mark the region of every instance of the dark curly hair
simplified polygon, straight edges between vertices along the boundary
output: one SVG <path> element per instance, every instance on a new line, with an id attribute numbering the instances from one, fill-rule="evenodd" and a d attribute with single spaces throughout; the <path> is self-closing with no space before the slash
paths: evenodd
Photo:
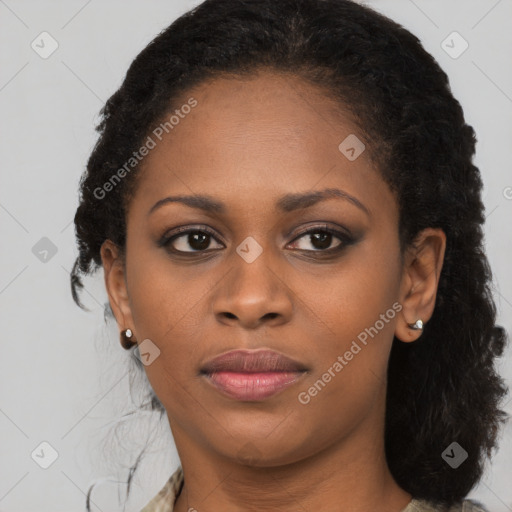
<path id="1" fill-rule="evenodd" d="M 434 313 L 417 342 L 405 344 L 394 338 L 389 361 L 385 432 L 385 448 L 389 468 L 397 483 L 415 498 L 449 506 L 463 499 L 481 478 L 486 458 L 491 457 L 502 422 L 506 422 L 507 414 L 498 408 L 508 389 L 494 367 L 495 358 L 501 356 L 507 341 L 506 331 L 496 322 L 496 308 L 492 295 L 492 275 L 483 246 L 484 207 L 481 198 L 482 182 L 478 168 L 472 163 L 476 140 L 473 128 L 466 123 L 460 103 L 452 96 L 447 76 L 415 36 L 395 22 L 369 8 L 347 0 L 206 0 L 162 31 L 133 61 L 121 86 L 105 103 L 97 130 L 100 134 L 80 183 L 80 198 L 74 221 L 79 253 L 71 274 L 72 296 L 80 307 L 78 289 L 84 287 L 79 274 L 88 275 L 101 266 L 100 247 L 108 237 L 124 252 L 126 228 L 125 216 L 140 175 L 136 168 L 100 200 L 97 192 L 130 158 L 156 125 L 176 107 L 176 99 L 194 85 L 219 76 L 246 76 L 268 69 L 295 75 L 322 89 L 352 115 L 367 146 L 367 151 L 398 200 L 400 249 L 403 253 L 423 228 L 438 227 L 446 233 L 447 243 Z M 455 440 L 469 453 L 466 462 L 453 470 L 440 455 Z M 163 413 L 163 406 L 151 389 L 149 407 Z M 127 487 L 136 468 L 137 464 L 131 468 Z"/>

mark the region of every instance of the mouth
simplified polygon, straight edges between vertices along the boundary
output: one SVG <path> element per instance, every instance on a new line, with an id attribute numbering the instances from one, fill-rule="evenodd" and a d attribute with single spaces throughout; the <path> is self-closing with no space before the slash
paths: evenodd
<path id="1" fill-rule="evenodd" d="M 235 350 L 221 355 L 209 361 L 201 368 L 200 373 L 210 385 L 225 396 L 242 401 L 260 401 L 273 396 L 296 383 L 308 371 L 305 366 L 279 353 L 269 350 Z"/>

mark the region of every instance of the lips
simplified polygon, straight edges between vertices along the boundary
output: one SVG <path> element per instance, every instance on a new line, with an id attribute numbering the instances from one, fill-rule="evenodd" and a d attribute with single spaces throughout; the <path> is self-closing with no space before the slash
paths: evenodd
<path id="1" fill-rule="evenodd" d="M 283 372 L 287 371 L 291 372 L 302 371 L 306 370 L 306 367 L 290 358 L 271 350 L 260 350 L 256 351 L 244 350 L 234 350 L 216 357 L 210 360 L 201 368 L 201 372 L 205 373 L 209 373 L 221 371 L 236 372 Z"/>
<path id="2" fill-rule="evenodd" d="M 304 365 L 286 356 L 270 350 L 234 350 L 211 359 L 201 368 L 200 372 L 215 389 L 228 397 L 244 401 L 259 401 L 274 395 L 297 382 L 307 370 Z"/>

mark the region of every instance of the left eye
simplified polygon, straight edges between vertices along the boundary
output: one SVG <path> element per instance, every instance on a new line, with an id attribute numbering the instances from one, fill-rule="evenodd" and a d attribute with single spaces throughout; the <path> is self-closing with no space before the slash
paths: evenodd
<path id="1" fill-rule="evenodd" d="M 342 245 L 347 236 L 336 231 L 325 228 L 321 229 L 314 229 L 307 232 L 303 233 L 294 240 L 299 242 L 303 239 L 306 241 L 309 237 L 309 243 L 314 246 L 314 249 L 309 249 L 302 247 L 297 247 L 301 250 L 318 252 L 319 251 L 325 251 L 328 249 L 333 249 Z M 336 246 L 330 247 L 335 237 L 340 241 Z"/>

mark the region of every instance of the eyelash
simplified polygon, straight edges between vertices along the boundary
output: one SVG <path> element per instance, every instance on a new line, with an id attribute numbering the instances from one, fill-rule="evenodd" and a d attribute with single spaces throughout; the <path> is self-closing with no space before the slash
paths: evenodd
<path id="1" fill-rule="evenodd" d="M 311 250 L 297 249 L 300 251 L 311 253 L 318 253 L 331 255 L 334 253 L 338 253 L 354 242 L 353 238 L 344 232 L 337 230 L 326 225 L 312 227 L 298 233 L 291 243 L 295 242 L 304 236 L 309 234 L 320 233 L 327 233 L 333 235 L 340 240 L 340 244 L 332 248 L 323 250 Z M 187 227 L 178 228 L 170 235 L 164 236 L 158 243 L 158 247 L 166 247 L 171 246 L 172 242 L 185 235 L 193 233 L 203 233 L 209 235 L 219 243 L 221 243 L 217 238 L 215 233 L 209 226 L 201 225 L 195 228 Z M 191 256 L 213 251 L 209 250 L 203 250 L 181 251 L 172 248 L 168 250 L 173 254 Z M 219 250 L 214 248 L 214 251 Z"/>

